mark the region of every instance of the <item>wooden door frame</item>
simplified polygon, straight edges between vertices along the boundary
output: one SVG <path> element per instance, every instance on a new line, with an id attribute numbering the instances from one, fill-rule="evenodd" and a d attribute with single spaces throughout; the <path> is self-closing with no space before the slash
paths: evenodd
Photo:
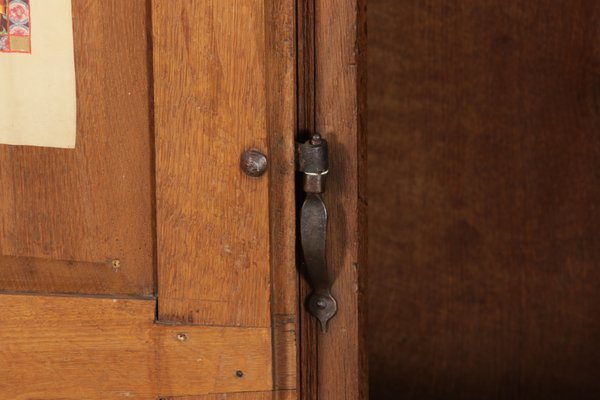
<path id="1" fill-rule="evenodd" d="M 324 197 L 330 211 L 330 220 L 328 230 L 328 246 L 329 274 L 335 278 L 332 291 L 338 302 L 338 314 L 330 321 L 328 333 L 321 333 L 312 317 L 301 306 L 300 321 L 301 398 L 306 400 L 325 399 L 367 399 L 366 312 L 367 219 L 366 211 L 366 0 L 298 0 L 297 14 L 298 106 L 298 132 L 319 132 L 328 140 L 330 149 L 330 171 Z M 305 280 L 300 283 L 301 301 L 311 291 Z"/>
<path id="2" fill-rule="evenodd" d="M 258 234 L 267 233 L 270 239 L 268 267 L 271 280 L 269 306 L 261 302 L 261 315 L 256 317 L 252 287 L 244 291 L 247 304 L 236 298 L 224 306 L 233 311 L 220 320 L 207 320 L 180 298 L 161 296 L 161 282 L 167 282 L 170 275 L 169 266 L 186 264 L 179 257 L 177 240 L 167 246 L 155 237 L 159 279 L 158 286 L 160 323 L 155 323 L 155 291 L 143 290 L 144 299 L 116 298 L 114 289 L 85 289 L 90 298 L 82 298 L 73 278 L 66 287 L 47 289 L 48 276 L 40 275 L 40 284 L 33 289 L 44 296 L 18 294 L 1 298 L 7 309 L 35 310 L 28 327 L 15 324 L 6 340 L 20 356 L 11 367 L 29 365 L 28 354 L 35 354 L 37 350 L 29 345 L 47 337 L 48 326 L 55 327 L 49 341 L 56 344 L 56 354 L 64 354 L 59 339 L 63 333 L 78 338 L 70 342 L 73 347 L 95 344 L 86 337 L 99 333 L 97 320 L 113 329 L 97 339 L 110 353 L 103 365 L 118 368 L 119 357 L 131 346 L 110 332 L 123 332 L 124 339 L 132 333 L 127 322 L 131 317 L 143 339 L 139 349 L 141 374 L 146 377 L 140 392 L 180 395 L 210 393 L 227 390 L 227 386 L 244 393 L 232 396 L 242 399 L 270 398 L 287 399 L 366 399 L 365 312 L 366 218 L 365 53 L 365 0 L 265 0 L 261 9 L 252 15 L 264 28 L 251 27 L 259 39 L 260 70 L 265 69 L 266 89 L 255 102 L 266 101 L 266 142 L 270 164 L 267 188 L 268 205 L 248 206 L 264 224 Z M 156 135 L 154 168 L 167 170 L 155 183 L 155 191 L 170 192 L 157 197 L 156 203 L 173 203 L 171 193 L 181 187 L 200 187 L 201 178 L 175 183 L 171 189 L 168 161 L 182 156 L 182 149 L 169 146 L 168 139 L 184 133 L 213 111 L 197 104 L 198 76 L 182 73 L 164 61 L 175 54 L 183 64 L 197 68 L 202 61 L 199 40 L 181 40 L 178 29 L 201 37 L 193 28 L 200 15 L 170 14 L 156 2 L 147 2 L 152 15 L 150 38 L 154 34 L 152 74 L 165 80 L 161 85 L 154 84 L 154 118 L 151 129 Z M 328 252 L 330 275 L 335 278 L 332 290 L 340 308 L 325 334 L 320 333 L 312 317 L 305 313 L 303 304 L 309 286 L 297 276 L 297 264 L 294 168 L 294 134 L 303 131 L 320 132 L 329 141 L 331 166 L 325 197 L 330 213 Z M 224 335 L 239 342 L 248 341 L 247 332 L 253 332 L 262 356 L 257 358 L 260 380 L 253 382 L 227 370 L 225 385 L 209 386 L 198 377 L 193 366 L 177 374 L 192 345 L 199 351 L 208 341 L 204 335 L 214 334 L 216 344 L 222 343 Z M 189 271 L 190 285 L 180 290 L 190 305 L 196 300 L 186 292 L 198 291 L 197 270 Z M 218 171 L 240 155 L 227 153 L 227 161 L 212 167 L 216 172 L 233 175 L 232 170 Z M 161 347 L 168 349 L 155 370 L 147 366 Z M 112 261 L 101 264 L 103 274 L 117 273 L 119 264 Z M 178 11 L 196 12 L 187 1 L 178 0 Z M 244 358 L 241 350 L 234 348 L 229 359 Z M 179 91 L 173 95 L 168 77 L 177 82 Z M 211 146 L 204 144 L 193 149 L 210 154 Z M 59 324 L 66 314 L 74 324 L 64 327 Z M 152 376 L 168 378 L 153 388 Z M 88 359 L 78 359 L 70 366 L 87 365 Z M 252 257 L 264 267 L 265 260 L 253 253 Z M 70 276 L 70 265 L 58 274 Z M 109 325 L 111 315 L 123 321 Z M 48 367 L 39 362 L 36 366 L 44 373 Z M 173 101 L 185 98 L 187 107 Z M 89 311 L 78 309 L 83 303 L 88 304 Z M 245 132 L 227 132 L 245 137 Z M 206 174 L 206 170 L 196 170 L 197 175 Z M 179 201 L 187 207 L 189 198 Z M 55 296 L 57 292 L 73 295 Z M 135 295 L 126 289 L 122 294 Z M 17 285 L 12 289 L 27 290 Z"/>
<path id="3" fill-rule="evenodd" d="M 185 0 L 145 2 L 147 16 L 138 14 L 136 40 L 153 45 L 136 48 L 136 55 L 149 53 L 140 65 L 150 83 L 140 84 L 141 103 L 148 106 L 151 122 L 140 131 L 154 133 L 154 149 L 143 147 L 153 161 L 146 164 L 155 171 L 152 195 L 147 194 L 149 209 L 145 221 L 153 228 L 148 240 L 156 259 L 135 265 L 154 265 L 157 277 L 141 290 L 132 290 L 121 283 L 130 264 L 118 257 L 90 265 L 67 261 L 45 263 L 29 258 L 17 265 L 14 258 L 0 259 L 0 270 L 4 265 L 23 279 L 4 286 L 20 294 L 4 293 L 0 297 L 2 307 L 0 341 L 8 349 L 1 358 L 0 398 L 48 397 L 93 398 L 174 396 L 179 399 L 296 399 L 297 361 L 298 282 L 295 259 L 294 133 L 296 128 L 295 0 L 232 0 L 199 4 Z M 254 146 L 269 156 L 270 171 L 259 179 L 246 176 L 240 166 L 240 154 Z M 79 282 L 91 276 L 98 285 L 86 285 L 82 293 Z M 44 149 L 21 149 L 37 160 Z M 80 49 L 87 48 L 86 36 L 80 35 Z M 120 277 L 107 282 L 102 278 L 108 274 Z M 28 274 L 35 278 L 35 285 L 26 284 Z M 101 11 L 82 4 L 79 9 Z M 123 99 L 133 94 L 123 90 Z M 224 189 L 218 198 L 215 188 Z M 111 179 L 123 171 L 108 174 Z"/>

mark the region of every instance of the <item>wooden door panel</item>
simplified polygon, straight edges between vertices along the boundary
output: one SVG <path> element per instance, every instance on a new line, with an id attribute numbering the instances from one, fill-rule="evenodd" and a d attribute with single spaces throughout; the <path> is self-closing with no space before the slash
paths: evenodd
<path id="1" fill-rule="evenodd" d="M 45 399 L 100 400 L 120 398 L 155 399 L 159 396 L 181 396 L 192 394 L 257 391 L 266 391 L 272 389 L 272 376 L 270 342 L 271 331 L 267 328 L 239 328 L 184 326 L 155 324 L 155 301 L 134 299 L 58 297 L 19 295 L 1 295 L 0 300 L 0 342 L 2 346 L 0 353 L 0 398 L 14 400 L 41 398 Z"/>
<path id="2" fill-rule="evenodd" d="M 73 4 L 78 100 L 77 148 L 73 150 L 0 146 L 0 246 L 0 337 L 0 399 L 19 399 L 206 398 L 221 398 L 220 393 L 237 393 L 233 399 L 296 399 L 297 280 L 295 267 L 294 166 L 295 96 L 294 2 L 290 0 L 162 1 L 74 0 Z M 269 172 L 260 178 L 249 178 L 238 167 L 242 151 L 255 147 L 269 157 Z"/>
<path id="3" fill-rule="evenodd" d="M 296 398 L 294 391 L 279 391 L 275 392 L 269 391 L 267 392 L 247 392 L 229 393 L 213 394 L 197 396 L 172 397 L 161 399 L 162 400 L 292 400 Z"/>
<path id="4" fill-rule="evenodd" d="M 228 0 L 209 2 L 201 7 L 187 0 L 174 0 L 167 2 L 155 2 L 153 11 L 156 139 L 156 153 L 159 307 L 159 320 L 219 325 L 270 326 L 269 202 L 268 197 L 269 177 L 249 178 L 239 168 L 241 153 L 253 147 L 268 155 L 266 79 L 266 30 L 264 0 Z"/>
<path id="5" fill-rule="evenodd" d="M 499 1 L 469 2 L 372 0 L 371 65 L 374 79 L 370 80 L 370 165 L 373 178 L 370 182 L 370 237 L 373 268 L 370 305 L 373 396 L 383 399 L 487 398 L 491 399 L 591 399 L 600 395 L 600 268 L 600 207 L 600 135 L 600 3 L 593 1 Z"/>
<path id="6" fill-rule="evenodd" d="M 301 377 L 302 399 L 363 399 L 367 397 L 366 339 L 364 303 L 367 256 L 366 247 L 366 132 L 363 119 L 366 102 L 364 87 L 366 76 L 366 0 L 303 0 L 298 2 L 299 131 L 320 132 L 329 143 L 329 171 L 323 196 L 328 207 L 327 252 L 328 274 L 333 281 L 331 291 L 338 304 L 337 314 L 328 322 L 328 333 L 320 333 L 313 316 L 304 309 L 301 315 L 301 335 L 300 356 L 303 367 Z M 312 290 L 306 281 L 302 281 L 301 295 L 306 296 Z"/>
<path id="7" fill-rule="evenodd" d="M 148 40 L 148 13 L 145 0 L 117 1 L 78 0 L 73 2 L 73 10 L 78 107 L 77 146 L 75 150 L 68 150 L 0 145 L 0 290 L 22 290 L 48 292 L 135 294 L 148 295 L 154 293 L 153 272 L 153 194 L 150 71 Z"/>

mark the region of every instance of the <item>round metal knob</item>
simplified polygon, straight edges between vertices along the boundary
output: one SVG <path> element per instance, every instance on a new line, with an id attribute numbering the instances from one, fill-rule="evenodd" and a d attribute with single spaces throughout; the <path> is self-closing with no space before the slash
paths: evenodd
<path id="1" fill-rule="evenodd" d="M 240 164 L 241 168 L 248 176 L 253 177 L 259 177 L 264 174 L 267 169 L 268 164 L 267 157 L 257 149 L 251 149 L 244 152 L 241 157 Z"/>

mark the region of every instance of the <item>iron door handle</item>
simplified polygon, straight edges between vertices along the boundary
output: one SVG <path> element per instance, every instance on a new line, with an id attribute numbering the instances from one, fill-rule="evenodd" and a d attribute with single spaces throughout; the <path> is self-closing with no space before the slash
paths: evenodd
<path id="1" fill-rule="evenodd" d="M 327 332 L 327 322 L 337 313 L 337 303 L 331 292 L 331 282 L 328 275 L 326 253 L 326 240 L 328 216 L 327 209 L 321 194 L 324 190 L 324 181 L 328 171 L 328 149 L 327 142 L 316 133 L 307 143 L 297 143 L 297 170 L 303 173 L 303 189 L 306 194 L 300 213 L 300 231 L 302 250 L 309 279 L 312 287 L 312 291 L 307 300 L 306 304 L 308 311 L 320 321 L 322 331 Z"/>

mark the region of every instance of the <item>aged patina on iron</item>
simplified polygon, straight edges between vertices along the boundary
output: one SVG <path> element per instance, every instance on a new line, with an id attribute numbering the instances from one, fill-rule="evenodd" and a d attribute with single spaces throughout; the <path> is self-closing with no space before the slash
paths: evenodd
<path id="1" fill-rule="evenodd" d="M 257 149 L 251 149 L 244 152 L 241 157 L 240 162 L 240 167 L 248 176 L 253 177 L 259 177 L 263 175 L 267 170 L 268 162 L 267 157 Z"/>
<path id="2" fill-rule="evenodd" d="M 306 267 L 313 290 L 306 302 L 308 311 L 320 321 L 323 333 L 327 331 L 327 322 L 337 313 L 337 302 L 331 294 L 331 283 L 328 276 L 326 254 L 326 235 L 328 215 L 326 206 L 321 195 L 324 190 L 324 181 L 328 171 L 328 144 L 319 134 L 314 134 L 310 140 L 304 143 L 296 143 L 296 170 L 303 173 L 303 190 L 307 194 L 300 212 L 300 229 L 301 243 Z"/>

